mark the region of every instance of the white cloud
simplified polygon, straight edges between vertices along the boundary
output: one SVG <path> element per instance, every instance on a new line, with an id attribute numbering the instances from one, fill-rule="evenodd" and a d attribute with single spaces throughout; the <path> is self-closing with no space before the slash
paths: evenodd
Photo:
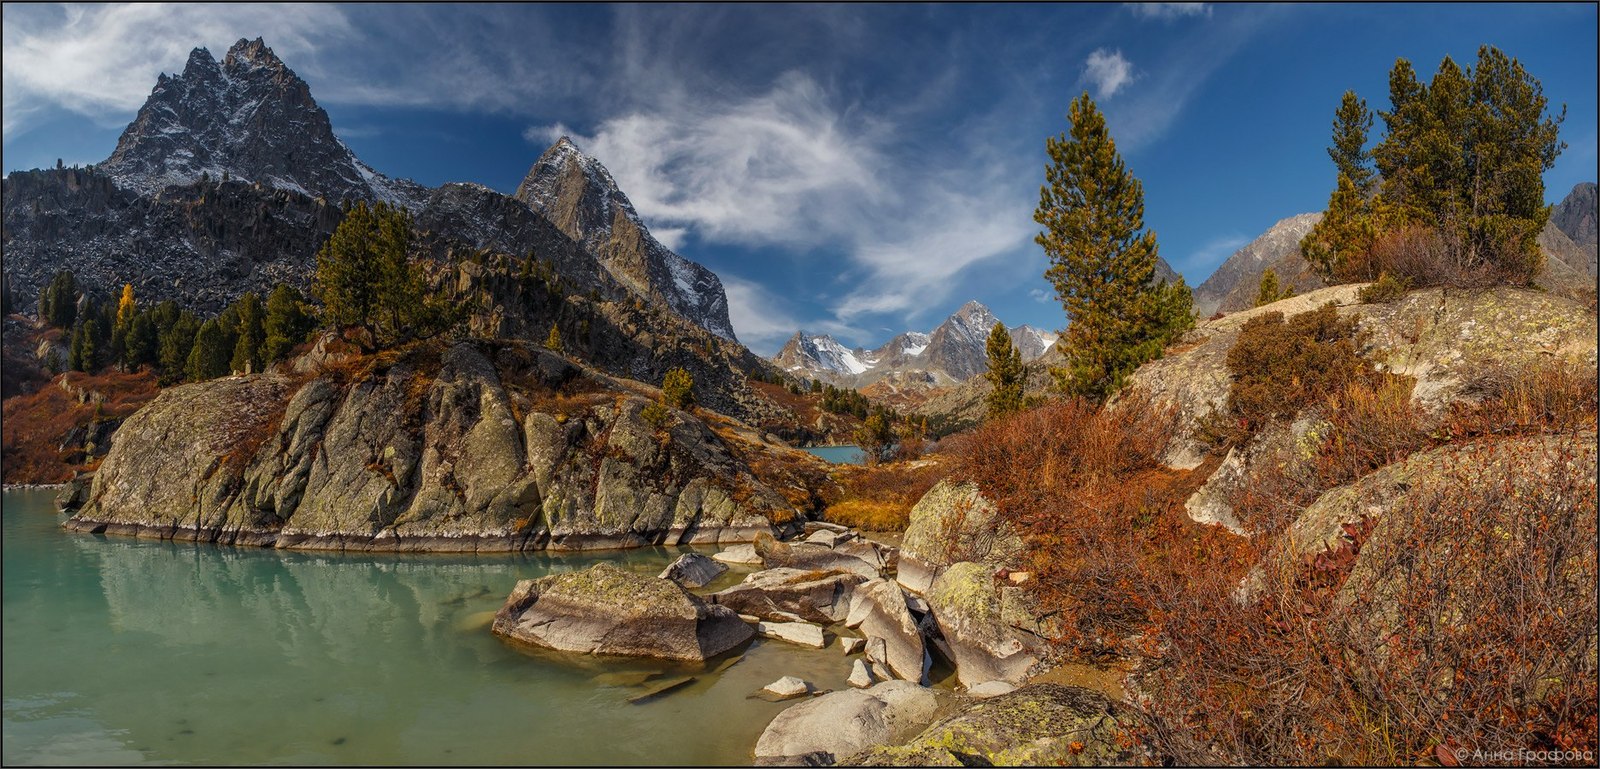
<path id="1" fill-rule="evenodd" d="M 742 342 L 760 354 L 767 355 L 775 354 L 778 346 L 800 327 L 799 321 L 782 308 L 782 300 L 760 285 L 725 273 L 720 276 L 728 301 L 729 317 L 736 333 Z"/>
<path id="2" fill-rule="evenodd" d="M 1084 79 L 1095 86 L 1099 98 L 1110 98 L 1135 78 L 1131 64 L 1118 49 L 1110 51 L 1100 48 L 1092 52 L 1088 57 L 1085 64 Z"/>
<path id="3" fill-rule="evenodd" d="M 792 72 L 779 77 L 765 92 L 713 102 L 663 99 L 656 106 L 602 121 L 588 137 L 559 124 L 530 127 L 523 136 L 541 146 L 564 134 L 605 165 L 655 233 L 668 232 L 722 244 L 781 247 L 798 254 L 835 246 L 847 255 L 850 286 L 834 308 L 837 330 L 852 332 L 862 315 L 904 313 L 943 299 L 958 286 L 957 276 L 969 267 L 1023 245 L 1032 234 L 1030 188 L 1015 181 L 1023 176 L 984 147 L 945 157 L 917 157 L 913 163 L 895 156 L 897 134 L 885 119 L 862 119 L 852 108 L 837 106 L 811 77 Z M 754 333 L 734 321 L 741 338 Z"/>
<path id="4" fill-rule="evenodd" d="M 191 50 L 204 44 L 219 58 L 236 39 L 264 37 L 280 56 L 292 60 L 308 55 L 322 42 L 342 39 L 352 28 L 339 7 L 313 4 L 278 6 L 236 5 L 140 4 L 22 8 L 8 3 L 4 9 L 3 96 L 4 131 L 27 130 L 29 116 L 48 106 L 58 106 L 93 119 L 120 125 L 145 101 L 159 72 L 181 72 Z"/>
<path id="5" fill-rule="evenodd" d="M 582 136 L 560 125 L 525 132 L 544 142 L 563 132 L 607 166 L 638 209 L 652 222 L 693 227 L 700 236 L 723 242 L 801 247 L 817 244 L 819 224 L 825 232 L 851 228 L 853 203 L 880 201 L 885 194 L 879 180 L 884 163 L 868 136 L 844 123 L 839 113 L 830 107 L 821 88 L 808 77 L 792 73 L 781 78 L 767 93 L 719 104 L 671 102 L 604 121 L 591 136 Z"/>
<path id="6" fill-rule="evenodd" d="M 1142 19 L 1170 21 L 1186 17 L 1208 17 L 1212 14 L 1210 4 L 1206 3 L 1125 3 L 1126 7 L 1136 16 Z"/>
<path id="7" fill-rule="evenodd" d="M 1051 293 L 1042 289 L 1035 288 L 1029 290 L 1028 294 L 1036 302 L 1047 304 L 1053 303 L 1057 298 Z"/>

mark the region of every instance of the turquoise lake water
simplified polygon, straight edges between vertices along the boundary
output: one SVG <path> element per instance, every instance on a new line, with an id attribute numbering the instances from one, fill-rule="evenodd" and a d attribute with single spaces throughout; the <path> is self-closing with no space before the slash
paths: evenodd
<path id="1" fill-rule="evenodd" d="M 851 445 L 815 447 L 803 449 L 831 463 L 840 464 L 865 464 L 866 455 L 859 447 Z"/>
<path id="2" fill-rule="evenodd" d="M 836 641 L 822 651 L 757 638 L 736 662 L 660 699 L 637 706 L 626 701 L 646 690 L 617 680 L 655 675 L 655 684 L 685 671 L 567 656 L 545 657 L 518 651 L 489 634 L 487 622 L 517 580 L 586 566 L 601 558 L 654 575 L 679 552 L 660 548 L 585 555 L 351 555 L 283 552 L 86 535 L 62 531 L 49 489 L 4 492 L 3 757 L 4 764 L 349 764 L 748 764 L 757 736 L 786 703 L 769 703 L 749 696 L 782 675 L 797 675 L 823 688 L 844 689 L 849 666 Z M 707 589 L 738 582 L 746 571 L 735 569 Z"/>

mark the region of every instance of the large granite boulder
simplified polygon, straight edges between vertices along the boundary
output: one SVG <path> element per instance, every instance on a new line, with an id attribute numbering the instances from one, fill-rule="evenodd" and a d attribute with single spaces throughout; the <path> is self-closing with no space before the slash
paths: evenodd
<path id="1" fill-rule="evenodd" d="M 911 510 L 907 529 L 899 553 L 897 580 L 905 589 L 918 593 L 926 592 L 941 570 L 953 563 L 965 561 L 1015 566 L 1023 551 L 1023 542 L 1009 523 L 1002 520 L 992 502 L 983 497 L 976 484 L 941 481 L 926 493 Z"/>
<path id="2" fill-rule="evenodd" d="M 997 584 L 992 566 L 962 561 L 949 566 L 934 580 L 926 598 L 941 635 L 953 658 L 959 680 L 966 687 L 992 681 L 1023 682 L 1045 654 L 1047 644 L 1037 636 L 1013 627 L 1006 622 L 1002 590 L 1019 588 Z"/>
<path id="3" fill-rule="evenodd" d="M 310 549 L 475 551 L 479 550 L 580 549 L 749 541 L 795 515 L 792 504 L 753 474 L 749 465 L 700 418 L 674 410 L 660 426 L 645 420 L 639 386 L 616 380 L 529 345 L 472 341 L 338 361 L 319 373 L 230 377 L 168 389 L 125 422 L 70 529 Z"/>
<path id="4" fill-rule="evenodd" d="M 708 600 L 733 609 L 739 613 L 774 621 L 785 621 L 789 613 L 811 622 L 829 624 L 844 620 L 848 614 L 852 588 L 866 581 L 861 575 L 847 572 L 826 572 L 784 568 L 775 568 L 752 573 L 740 584 L 711 595 Z"/>
<path id="5" fill-rule="evenodd" d="M 917 736 L 899 745 L 883 745 L 840 758 L 839 764 L 859 766 L 1122 766 L 1145 765 L 1149 757 L 1133 740 L 1133 719 L 1105 695 L 1081 687 L 1037 683 L 980 702 L 933 724 Z"/>
<path id="6" fill-rule="evenodd" d="M 845 552 L 839 552 L 828 546 L 806 542 L 791 543 L 779 541 L 770 535 L 760 535 L 755 538 L 754 544 L 755 552 L 761 557 L 763 565 L 768 568 L 791 568 L 812 571 L 840 571 L 860 575 L 867 580 L 880 576 L 877 565 Z"/>
<path id="7" fill-rule="evenodd" d="M 860 690 L 852 689 L 833 692 L 793 706 L 783 711 L 770 723 L 757 742 L 754 753 L 758 760 L 788 757 L 795 758 L 821 753 L 831 757 L 850 755 L 874 746 L 903 740 L 929 724 L 937 715 L 939 700 L 934 691 L 905 681 L 888 681 Z"/>
<path id="8" fill-rule="evenodd" d="M 852 593 L 851 604 L 845 623 L 847 627 L 858 629 L 868 640 L 867 648 L 870 656 L 878 642 L 882 643 L 882 658 L 870 660 L 886 665 L 897 679 L 918 683 L 924 683 L 931 661 L 919 624 L 908 609 L 905 595 L 894 581 L 880 578 L 856 586 Z"/>
<path id="9" fill-rule="evenodd" d="M 584 654 L 641 657 L 698 663 L 733 649 L 754 637 L 754 631 L 729 608 L 709 604 L 668 580 L 628 572 L 605 562 L 586 569 L 519 582 L 493 620 L 492 633 L 510 640 L 534 646 Z"/>

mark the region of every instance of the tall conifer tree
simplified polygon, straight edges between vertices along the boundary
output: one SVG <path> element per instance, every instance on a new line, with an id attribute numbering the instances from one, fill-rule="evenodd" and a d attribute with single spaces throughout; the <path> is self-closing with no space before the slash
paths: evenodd
<path id="1" fill-rule="evenodd" d="M 986 400 L 988 417 L 992 419 L 1022 410 L 1024 400 L 1024 385 L 1025 371 L 1019 350 L 1015 346 L 1003 323 L 997 321 L 985 343 L 989 369 L 983 374 L 993 387 Z"/>
<path id="2" fill-rule="evenodd" d="M 1142 185 L 1126 168 L 1107 129 L 1103 116 L 1086 92 L 1069 107 L 1070 133 L 1046 139 L 1050 159 L 1034 220 L 1046 229 L 1036 237 L 1052 263 L 1045 275 L 1053 285 L 1070 323 L 1061 345 L 1068 358 L 1068 366 L 1053 372 L 1061 390 L 1101 401 L 1120 388 L 1125 377 L 1143 363 L 1159 356 L 1164 345 L 1192 323 L 1192 297 L 1184 284 L 1151 285 L 1158 253 L 1155 233 L 1144 229 Z"/>

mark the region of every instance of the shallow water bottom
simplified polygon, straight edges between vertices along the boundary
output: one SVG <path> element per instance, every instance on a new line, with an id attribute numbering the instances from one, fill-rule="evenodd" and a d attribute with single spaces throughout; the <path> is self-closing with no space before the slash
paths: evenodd
<path id="1" fill-rule="evenodd" d="M 300 553 L 92 536 L 63 532 L 48 489 L 4 492 L 3 760 L 5 764 L 747 764 L 761 730 L 790 703 L 762 701 L 753 694 L 784 674 L 802 677 L 822 689 L 845 689 L 850 664 L 835 640 L 823 651 L 757 638 L 740 657 L 703 670 L 522 651 L 491 636 L 487 622 L 517 580 L 585 567 L 601 559 L 654 575 L 680 551 L 658 548 L 597 554 L 396 555 Z M 696 679 L 660 697 L 632 705 L 629 700 L 690 675 Z M 744 573 L 736 570 L 708 588 L 737 582 Z"/>

